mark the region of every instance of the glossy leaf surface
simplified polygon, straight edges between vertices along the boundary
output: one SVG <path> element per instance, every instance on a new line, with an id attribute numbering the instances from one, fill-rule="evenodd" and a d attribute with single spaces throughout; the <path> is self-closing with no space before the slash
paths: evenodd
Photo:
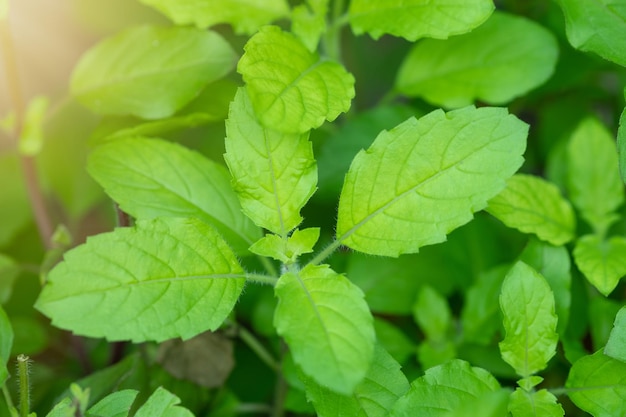
<path id="1" fill-rule="evenodd" d="M 619 236 L 615 236 L 607 240 L 603 240 L 599 237 L 595 235 L 586 235 L 578 239 L 573 252 L 574 261 L 578 267 L 590 283 L 599 291 L 606 296 L 610 294 L 615 288 L 623 276 L 626 275 L 626 238 Z"/>
<path id="2" fill-rule="evenodd" d="M 331 270 L 327 265 L 320 266 L 307 266 L 298 272 L 288 272 L 280 278 L 275 288 L 275 292 L 279 302 L 275 312 L 274 323 L 278 333 L 285 338 L 296 362 L 308 376 L 312 377 L 316 382 L 342 394 L 351 395 L 356 387 L 364 378 L 369 368 L 373 355 L 375 337 L 372 316 L 363 298 L 363 293 L 347 279 Z"/>
<path id="3" fill-rule="evenodd" d="M 118 203 L 124 211 L 137 218 L 150 218 L 162 216 L 181 217 L 195 217 L 214 226 L 234 248 L 240 254 L 246 253 L 249 246 L 260 237 L 260 230 L 242 213 L 240 204 L 231 186 L 227 170 L 223 167 L 196 152 L 176 144 L 156 139 L 138 138 L 128 138 L 110 142 L 97 148 L 90 156 L 88 163 L 89 173 L 102 185 L 109 196 Z"/>
<path id="4" fill-rule="evenodd" d="M 489 201 L 487 211 L 508 226 L 515 228 L 523 232 L 536 234 L 539 238 L 555 245 L 562 245 L 572 240 L 575 232 L 575 216 L 572 208 L 568 201 L 564 199 L 556 186 L 538 177 L 522 174 L 516 174 L 508 180 L 506 188 L 499 194 Z"/>
<path id="5" fill-rule="evenodd" d="M 423 246 L 444 241 L 449 232 L 471 220 L 474 212 L 486 207 L 487 201 L 503 189 L 506 181 L 522 164 L 528 126 L 502 108 L 480 108 L 468 107 L 446 113 L 438 109 L 418 120 L 411 118 L 390 130 L 381 132 L 369 149 L 361 152 L 356 156 L 346 177 L 339 204 L 337 236 L 345 245 L 362 252 L 390 256 L 416 252 Z"/>
<path id="6" fill-rule="evenodd" d="M 47 283 L 37 300 L 36 308 L 52 319 L 54 325 L 89 337 L 104 337 L 109 340 L 158 341 L 176 337 L 188 339 L 207 329 L 215 330 L 230 313 L 242 290 L 245 281 L 242 270 L 233 252 L 214 229 L 205 223 L 194 219 L 158 218 L 150 220 L 139 220 L 134 228 L 119 228 L 112 232 L 91 237 L 86 243 L 66 253 L 63 261 L 50 272 Z"/>
<path id="7" fill-rule="evenodd" d="M 245 53 L 240 60 L 237 68 L 246 83 L 249 96 L 257 116 L 264 126 L 287 133 L 301 133 L 320 126 L 325 120 L 332 121 L 350 108 L 351 100 L 354 96 L 354 77 L 345 70 L 340 64 L 324 59 L 309 51 L 303 43 L 293 35 L 274 26 L 268 26 L 263 28 L 249 40 L 245 47 Z"/>
<path id="8" fill-rule="evenodd" d="M 411 42 L 424 37 L 446 39 L 450 36 L 468 32 L 483 23 L 490 16 L 494 9 L 493 0 L 452 0 L 442 4 L 435 2 L 425 2 L 421 0 L 390 0 L 382 1 L 354 0 L 350 2 L 349 15 L 352 30 L 357 35 L 367 32 L 376 40 L 384 34 L 389 34 L 405 38 Z"/>
<path id="9" fill-rule="evenodd" d="M 232 103 L 226 125 L 227 133 L 225 158 L 233 178 L 232 182 L 244 212 L 254 223 L 281 236 L 285 236 L 302 221 L 300 211 L 316 189 L 317 177 L 317 169 L 311 143 L 308 139 L 308 132 L 303 134 L 286 134 L 263 127 L 257 120 L 245 90 L 240 89 Z"/>
<path id="10" fill-rule="evenodd" d="M 433 104 L 449 108 L 466 106 L 478 100 L 494 105 L 504 104 L 544 83 L 553 74 L 558 54 L 558 46 L 554 36 L 536 23 L 522 17 L 496 12 L 482 25 L 471 32 L 445 41 L 428 39 L 422 41 L 415 45 L 401 66 L 396 81 L 396 88 L 405 95 L 421 97 Z"/>
<path id="11" fill-rule="evenodd" d="M 71 86 L 72 94 L 82 103 L 98 114 L 134 115 L 142 118 L 153 119 L 170 116 L 194 98 L 210 82 L 221 78 L 233 69 L 235 61 L 234 51 L 220 35 L 214 32 L 182 27 L 164 27 L 140 26 L 120 33 L 99 43 L 82 56 L 72 75 Z"/>
<path id="12" fill-rule="evenodd" d="M 518 261 L 509 272 L 502 285 L 502 291 L 500 297 L 500 305 L 503 315 L 503 324 L 506 334 L 504 340 L 499 344 L 502 358 L 513 367 L 520 376 L 527 377 L 546 368 L 548 361 L 555 355 L 558 338 L 556 331 L 557 319 L 553 294 L 546 280 L 536 271 L 523 262 Z"/>

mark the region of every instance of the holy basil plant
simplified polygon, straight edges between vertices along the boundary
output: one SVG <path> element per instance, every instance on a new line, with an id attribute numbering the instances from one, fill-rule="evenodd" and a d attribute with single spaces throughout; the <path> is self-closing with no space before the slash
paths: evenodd
<path id="1" fill-rule="evenodd" d="M 88 50 L 72 72 L 72 97 L 100 118 L 92 130 L 85 170 L 112 201 L 122 222 L 112 230 L 88 237 L 46 273 L 35 306 L 54 326 L 89 338 L 145 343 L 140 353 L 75 384 L 48 416 L 91 415 L 192 415 L 178 396 L 154 383 L 143 406 L 133 405 L 139 391 L 123 381 L 136 373 L 170 372 L 195 387 L 225 387 L 247 361 L 222 371 L 227 376 L 216 382 L 199 375 L 216 369 L 194 373 L 193 348 L 173 347 L 166 340 L 182 338 L 182 346 L 202 334 L 212 334 L 211 345 L 232 363 L 232 339 L 241 340 L 269 368 L 255 384 L 277 383 L 273 400 L 260 413 L 335 416 L 466 416 L 560 416 L 586 412 L 596 417 L 626 414 L 626 318 L 620 280 L 626 273 L 626 243 L 623 204 L 624 153 L 618 154 L 608 116 L 588 113 L 554 133 L 556 115 L 568 109 L 567 98 L 582 75 L 572 71 L 613 70 L 624 79 L 624 8 L 608 1 L 564 0 L 548 5 L 508 2 L 497 10 L 493 1 L 339 1 L 268 2 L 140 0 L 172 22 L 167 26 L 144 23 L 110 36 Z M 233 416 L 243 409 L 232 387 L 192 401 L 206 401 L 192 409 L 201 416 Z M 0 308 L 0 381 L 6 380 L 13 332 Z M 399 46 L 397 59 L 373 53 L 363 69 L 353 57 L 361 42 L 383 51 L 385 41 Z M 368 111 L 367 74 L 383 68 L 392 75 L 380 78 L 384 99 Z M 164 369 L 148 371 L 143 360 L 151 355 Z M 0 271 L 12 267 L 13 259 L 1 256 Z M 618 146 L 624 147 L 623 115 Z"/>

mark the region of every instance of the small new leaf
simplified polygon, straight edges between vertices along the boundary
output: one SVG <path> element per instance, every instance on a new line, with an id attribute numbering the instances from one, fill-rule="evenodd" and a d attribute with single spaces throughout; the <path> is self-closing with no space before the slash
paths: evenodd
<path id="1" fill-rule="evenodd" d="M 315 191 L 317 180 L 317 169 L 308 132 L 301 134 L 286 134 L 264 127 L 257 121 L 246 91 L 242 88 L 237 93 L 231 105 L 226 127 L 227 136 L 225 141 L 226 151 L 224 156 L 231 173 L 233 187 L 238 196 L 244 212 L 254 223 L 283 237 L 303 220 L 299 212 Z"/>
<path id="2" fill-rule="evenodd" d="M 209 82 L 219 79 L 231 71 L 235 63 L 235 53 L 228 43 L 217 33 L 186 27 L 164 27 L 142 26 L 124 31 L 99 43 L 84 54 L 74 70 L 71 82 L 71 93 L 83 104 L 98 114 L 133 115 L 148 119 L 164 118 L 171 115 L 193 99 Z"/>
<path id="3" fill-rule="evenodd" d="M 300 255 L 305 253 L 309 253 L 313 251 L 313 247 L 319 238 L 320 228 L 309 228 L 301 230 L 297 229 L 287 239 L 273 234 L 269 234 L 253 244 L 249 249 L 253 253 L 263 256 L 268 256 L 285 264 L 290 264 L 295 263 Z"/>
<path id="4" fill-rule="evenodd" d="M 604 295 L 607 296 L 613 291 L 623 276 L 626 275 L 626 238 L 619 236 L 614 236 L 607 240 L 603 240 L 599 236 L 593 235 L 587 235 L 580 238 L 576 243 L 573 253 L 574 261 L 582 273 L 593 286 Z"/>
<path id="5" fill-rule="evenodd" d="M 353 31 L 357 36 L 367 31 L 375 40 L 386 34 L 402 37 L 410 41 L 415 41 L 420 38 L 427 37 L 441 39 L 446 39 L 450 36 L 468 32 L 486 21 L 495 8 L 492 0 L 458 0 L 446 1 L 445 5 L 434 2 L 426 2 L 422 0 L 390 0 L 382 1 L 353 0 L 350 2 L 349 15 L 350 23 Z"/>
<path id="6" fill-rule="evenodd" d="M 503 325 L 506 332 L 505 338 L 499 345 L 502 357 L 505 361 L 511 365 L 520 376 L 527 377 L 545 368 L 548 362 L 556 352 L 556 345 L 558 341 L 558 334 L 556 333 L 557 319 L 553 294 L 546 280 L 536 271 L 519 260 L 510 270 L 502 285 L 500 300 L 500 305 L 503 315 Z"/>
<path id="7" fill-rule="evenodd" d="M 396 87 L 400 92 L 409 96 L 419 96 L 434 104 L 449 108 L 466 106 L 478 100 L 494 105 L 504 104 L 544 83 L 553 73 L 557 61 L 558 47 L 556 39 L 551 33 L 533 21 L 517 16 L 495 12 L 487 22 L 469 33 L 443 41 L 439 40 L 427 39 L 416 44 L 406 58 L 399 71 L 396 82 Z"/>
<path id="8" fill-rule="evenodd" d="M 287 133 L 302 133 L 320 126 L 325 120 L 332 121 L 340 114 L 347 111 L 355 94 L 354 85 L 354 77 L 339 64 L 325 59 L 320 59 L 318 55 L 309 51 L 299 39 L 275 26 L 266 26 L 253 36 L 244 47 L 245 53 L 239 61 L 237 69 L 243 76 L 255 113 L 263 125 L 272 129 Z"/>
<path id="9" fill-rule="evenodd" d="M 158 218 L 151 220 L 139 220 L 134 228 L 118 228 L 112 232 L 91 237 L 86 243 L 66 253 L 64 259 L 48 274 L 48 281 L 34 307 L 52 319 L 53 325 L 90 337 L 104 337 L 109 340 L 160 341 L 176 337 L 188 339 L 208 329 L 215 330 L 230 313 L 242 291 L 245 280 L 242 269 L 234 254 L 214 228 L 196 219 L 168 218 Z"/>
<path id="10" fill-rule="evenodd" d="M 572 208 L 568 201 L 564 199 L 556 186 L 538 177 L 521 174 L 516 174 L 508 180 L 506 188 L 494 198 L 489 201 L 489 207 L 485 210 L 500 220 L 506 225 L 526 233 L 536 234 L 539 238 L 557 246 L 567 243 L 574 238 L 575 228 L 575 216 Z"/>
<path id="11" fill-rule="evenodd" d="M 339 203 L 337 230 L 338 239 L 347 246 L 366 253 L 389 256 L 417 252 L 422 246 L 445 241 L 448 233 L 471 220 L 473 213 L 486 207 L 488 201 L 504 188 L 506 180 L 522 165 L 528 126 L 502 108 L 476 108 L 472 106 L 446 113 L 436 110 L 419 119 L 411 118 L 390 130 L 381 132 L 367 151 L 360 151 L 353 161 L 345 180 Z"/>
<path id="12" fill-rule="evenodd" d="M 285 338 L 293 355 L 294 361 L 301 367 L 305 374 L 311 377 L 319 384 L 344 395 L 352 395 L 356 387 L 364 378 L 370 366 L 373 356 L 375 336 L 372 317 L 361 290 L 343 276 L 332 271 L 327 265 L 315 266 L 310 265 L 297 272 L 289 272 L 281 276 L 275 288 L 275 293 L 279 300 L 275 313 L 274 322 L 278 334 Z"/>
<path id="13" fill-rule="evenodd" d="M 511 395 L 508 408 L 513 417 L 564 417 L 564 411 L 562 407 L 557 401 L 556 397 L 551 393 L 544 389 L 537 391 L 526 391 L 518 387 Z"/>

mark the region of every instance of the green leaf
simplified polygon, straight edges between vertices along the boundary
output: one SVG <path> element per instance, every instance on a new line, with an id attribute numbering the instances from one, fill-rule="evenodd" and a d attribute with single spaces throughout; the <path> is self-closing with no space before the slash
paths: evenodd
<path id="1" fill-rule="evenodd" d="M 609 339 L 604 349 L 604 354 L 610 357 L 626 363 L 626 307 L 622 307 L 616 316 L 613 328 L 610 334 Z"/>
<path id="2" fill-rule="evenodd" d="M 624 108 L 619 121 L 619 126 L 617 136 L 617 143 L 619 158 L 619 164 L 621 177 L 623 182 L 626 183 L 626 108 Z"/>
<path id="3" fill-rule="evenodd" d="M 445 41 L 427 39 L 415 45 L 406 58 L 397 75 L 396 88 L 405 95 L 422 97 L 433 104 L 449 108 L 466 106 L 477 100 L 496 105 L 507 103 L 544 83 L 553 74 L 558 54 L 558 46 L 555 37 L 548 31 L 533 21 L 521 17 L 495 12 L 487 22 L 471 32 Z"/>
<path id="4" fill-rule="evenodd" d="M 124 417 L 128 416 L 132 405 L 137 397 L 138 391 L 130 389 L 126 389 L 112 393 L 101 400 L 92 407 L 86 411 L 88 416 Z"/>
<path id="5" fill-rule="evenodd" d="M 245 254 L 249 246 L 260 237 L 260 230 L 243 214 L 237 197 L 230 185 L 228 172 L 225 168 L 195 152 L 177 144 L 155 139 L 141 138 L 128 138 L 109 142 L 95 149 L 88 160 L 88 171 L 104 188 L 108 195 L 117 202 L 124 211 L 137 218 L 150 218 L 163 216 L 174 217 L 195 217 L 215 227 L 239 254 Z"/>
<path id="6" fill-rule="evenodd" d="M 256 119 L 248 97 L 244 89 L 239 89 L 231 106 L 226 126 L 227 133 L 225 158 L 233 178 L 232 182 L 244 212 L 254 223 L 284 237 L 303 220 L 299 212 L 315 191 L 317 180 L 317 169 L 308 132 L 303 134 L 285 134 L 263 127 Z"/>
<path id="7" fill-rule="evenodd" d="M 395 360 L 401 364 L 404 364 L 408 359 L 414 355 L 415 351 L 415 343 L 400 329 L 388 321 L 374 316 L 374 325 L 377 341 Z"/>
<path id="8" fill-rule="evenodd" d="M 615 288 L 623 276 L 626 275 L 626 238 L 619 236 L 615 236 L 605 240 L 595 235 L 586 235 L 578 239 L 573 252 L 574 261 L 580 270 L 591 284 L 603 295 L 608 296 Z"/>
<path id="9" fill-rule="evenodd" d="M 134 228 L 119 228 L 112 232 L 89 238 L 86 243 L 66 253 L 65 259 L 50 272 L 47 285 L 43 289 L 35 305 L 37 309 L 52 319 L 54 325 L 89 337 L 105 337 L 110 340 L 159 341 L 176 337 L 188 339 L 208 329 L 215 330 L 232 311 L 246 280 L 234 254 L 214 229 L 200 220 L 175 218 L 158 218 L 150 220 L 139 220 Z"/>
<path id="10" fill-rule="evenodd" d="M 9 360 L 13 343 L 13 331 L 9 319 L 1 305 L 0 306 L 0 386 L 3 386 L 9 375 L 7 364 Z"/>
<path id="11" fill-rule="evenodd" d="M 175 23 L 179 25 L 193 24 L 200 28 L 206 28 L 223 22 L 233 26 L 237 34 L 252 34 L 262 26 L 282 17 L 288 16 L 289 8 L 286 0 L 265 0 L 261 3 L 247 0 L 187 0 L 183 2 L 176 0 L 140 0 L 140 2 L 153 7 L 165 15 Z"/>
<path id="12" fill-rule="evenodd" d="M 327 29 L 326 24 L 326 20 L 327 6 L 325 2 L 322 2 L 317 11 L 312 7 L 302 4 L 293 8 L 291 17 L 292 23 L 291 31 L 299 38 L 309 51 L 314 52 L 317 48 L 320 38 Z"/>
<path id="13" fill-rule="evenodd" d="M 355 389 L 354 393 L 350 396 L 337 393 L 316 383 L 310 378 L 305 379 L 307 397 L 313 404 L 318 416 L 331 417 L 351 416 L 356 417 L 387 417 L 390 410 L 397 400 L 409 390 L 409 384 L 398 363 L 380 346 L 376 345 L 373 360 L 365 378 Z"/>
<path id="14" fill-rule="evenodd" d="M 43 146 L 44 139 L 43 128 L 44 121 L 49 105 L 49 99 L 44 96 L 37 96 L 30 101 L 24 117 L 23 126 L 21 130 L 18 147 L 22 155 L 33 156 L 38 155 Z"/>
<path id="15" fill-rule="evenodd" d="M 606 346 L 617 315 L 624 303 L 604 297 L 595 294 L 588 302 L 588 306 L 587 311 L 590 328 L 592 347 L 594 351 Z"/>
<path id="16" fill-rule="evenodd" d="M 279 300 L 275 313 L 274 322 L 278 334 L 285 338 L 296 362 L 308 376 L 312 377 L 316 382 L 342 394 L 351 395 L 356 387 L 364 378 L 369 368 L 373 353 L 375 336 L 371 314 L 363 298 L 363 293 L 347 279 L 333 271 L 327 265 L 315 266 L 310 265 L 297 272 L 289 272 L 281 276 L 275 288 L 275 293 Z"/>
<path id="17" fill-rule="evenodd" d="M 601 350 L 591 355 L 585 356 L 574 363 L 570 370 L 565 387 L 569 389 L 568 395 L 574 404 L 594 417 L 612 417 L 626 415 L 626 376 L 626 363 L 617 360 L 604 355 Z"/>
<path id="18" fill-rule="evenodd" d="M 154 392 L 136 413 L 134 417 L 193 417 L 193 414 L 187 409 L 177 405 L 180 403 L 180 399 L 176 396 L 165 389 L 166 388 L 159 387 Z"/>
<path id="19" fill-rule="evenodd" d="M 463 409 L 467 403 L 471 403 L 483 395 L 497 391 L 500 387 L 497 380 L 488 372 L 481 368 L 471 367 L 469 363 L 458 359 L 454 359 L 442 365 L 427 370 L 423 376 L 413 381 L 408 392 L 397 401 L 391 412 L 390 417 L 443 417 L 448 415 L 447 413 Z"/>
<path id="20" fill-rule="evenodd" d="M 15 261 L 11 258 L 1 253 L 0 254 L 0 305 L 1 305 L 7 302 L 12 294 L 15 281 L 19 273 L 19 268 Z"/>
<path id="21" fill-rule="evenodd" d="M 617 216 L 614 212 L 624 201 L 624 185 L 620 179 L 618 167 L 618 159 L 615 142 L 611 133 L 596 118 L 585 118 L 577 127 L 570 138 L 567 149 L 568 171 L 567 183 L 570 199 L 580 212 L 582 216 L 594 229 L 596 233 L 603 235 L 611 224 L 616 220 Z"/>
<path id="22" fill-rule="evenodd" d="M 511 394 L 508 409 L 513 417 L 562 417 L 565 415 L 562 407 L 557 401 L 556 397 L 548 391 L 544 389 L 538 391 L 530 392 L 518 388 Z"/>
<path id="23" fill-rule="evenodd" d="M 0 188 L 2 191 L 0 194 L 0 247 L 4 247 L 28 224 L 31 219 L 31 210 L 20 163 L 18 156 L 14 153 L 7 153 L 5 154 L 0 154 Z"/>
<path id="24" fill-rule="evenodd" d="M 413 308 L 413 316 L 415 321 L 424 333 L 427 339 L 435 341 L 443 341 L 447 339 L 447 334 L 452 323 L 451 312 L 446 298 L 442 296 L 430 286 L 426 285 L 421 288 Z"/>
<path id="25" fill-rule="evenodd" d="M 320 126 L 325 120 L 332 121 L 349 109 L 351 100 L 354 96 L 354 77 L 339 64 L 325 59 L 320 59 L 318 55 L 309 51 L 304 44 L 293 35 L 275 26 L 265 26 L 251 38 L 244 48 L 245 53 L 240 60 L 237 68 L 247 85 L 247 90 L 257 116 L 264 126 L 287 133 L 302 133 Z"/>
<path id="26" fill-rule="evenodd" d="M 562 338 L 565 334 L 569 319 L 571 303 L 571 284 L 572 280 L 570 256 L 567 249 L 561 246 L 557 247 L 535 239 L 531 239 L 521 255 L 519 259 L 533 268 L 545 278 L 553 292 L 555 301 L 555 310 L 558 316 L 557 331 Z"/>
<path id="27" fill-rule="evenodd" d="M 575 216 L 572 208 L 568 201 L 564 199 L 556 186 L 539 177 L 522 174 L 516 174 L 508 180 L 506 188 L 499 194 L 489 201 L 488 212 L 500 220 L 509 227 L 515 228 L 525 233 L 534 233 L 541 239 L 558 246 L 569 242 L 574 238 L 575 230 Z"/>
<path id="28" fill-rule="evenodd" d="M 511 389 L 500 389 L 494 392 L 490 392 L 480 395 L 479 397 L 464 404 L 464 407 L 458 407 L 454 410 L 443 415 L 446 417 L 467 417 L 469 409 L 472 415 L 484 417 L 502 417 L 507 415 L 507 407 L 511 393 Z"/>
<path id="29" fill-rule="evenodd" d="M 626 66 L 626 51 L 620 46 L 626 44 L 626 9 L 621 2 L 612 0 L 557 0 L 562 9 L 565 16 L 566 30 L 567 37 L 571 45 L 580 50 L 595 53 L 622 66 Z"/>
<path id="30" fill-rule="evenodd" d="M 265 236 L 250 247 L 250 251 L 261 256 L 268 256 L 280 261 L 285 264 L 292 264 L 296 262 L 298 257 L 304 253 L 309 253 L 313 251 L 313 247 L 319 238 L 320 228 L 308 228 L 301 230 L 296 229 L 286 240 L 277 235 L 269 234 Z"/>
<path id="31" fill-rule="evenodd" d="M 127 30 L 103 41 L 92 48 L 82 57 L 73 72 L 71 83 L 72 94 L 82 103 L 98 114 L 132 115 L 149 119 L 163 118 L 171 115 L 197 96 L 205 85 L 226 75 L 234 67 L 235 55 L 229 44 L 218 33 L 186 27 L 164 27 L 142 26 Z"/>
<path id="32" fill-rule="evenodd" d="M 499 345 L 502 357 L 505 361 L 511 365 L 520 376 L 527 377 L 546 368 L 548 361 L 555 355 L 558 338 L 556 331 L 557 319 L 553 294 L 546 280 L 539 273 L 523 262 L 519 261 L 511 268 L 503 283 L 500 299 L 500 305 L 503 315 L 503 323 L 506 333 L 504 340 Z"/>
<path id="33" fill-rule="evenodd" d="M 474 212 L 485 208 L 488 200 L 500 192 L 505 186 L 505 180 L 517 170 L 523 161 L 522 155 L 526 145 L 527 125 L 501 108 L 480 108 L 469 107 L 445 113 L 438 109 L 418 120 L 411 118 L 389 131 L 382 131 L 368 150 L 360 152 L 355 158 L 346 177 L 339 204 L 337 238 L 350 248 L 367 253 L 389 256 L 417 252 L 421 246 L 443 242 L 447 233 L 471 220 Z"/>
<path id="34" fill-rule="evenodd" d="M 495 8 L 492 0 L 454 0 L 441 4 L 419 0 L 394 0 L 380 1 L 354 0 L 350 2 L 349 15 L 350 22 L 353 32 L 357 35 L 367 32 L 376 40 L 386 33 L 413 41 L 423 37 L 446 39 L 450 36 L 468 32 L 485 22 Z"/>

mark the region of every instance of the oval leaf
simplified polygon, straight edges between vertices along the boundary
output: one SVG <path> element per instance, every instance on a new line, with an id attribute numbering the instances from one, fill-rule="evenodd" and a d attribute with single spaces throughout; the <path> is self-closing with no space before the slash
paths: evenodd
<path id="1" fill-rule="evenodd" d="M 386 34 L 403 37 L 411 42 L 423 37 L 446 39 L 450 36 L 468 32 L 483 23 L 490 16 L 494 9 L 493 0 L 460 0 L 446 1 L 445 5 L 435 2 L 426 2 L 422 0 L 388 0 L 384 1 L 352 0 L 350 4 L 349 13 L 350 23 L 353 31 L 357 36 L 367 31 L 375 40 Z"/>
<path id="2" fill-rule="evenodd" d="M 258 123 L 245 90 L 240 89 L 231 105 L 229 117 L 226 123 L 227 136 L 225 143 L 226 149 L 225 158 L 233 178 L 233 186 L 238 196 L 245 214 L 256 224 L 284 237 L 303 220 L 299 212 L 314 192 L 317 181 L 317 169 L 308 132 L 303 134 L 285 134 L 265 128 Z"/>
<path id="3" fill-rule="evenodd" d="M 233 49 L 220 35 L 214 32 L 182 27 L 162 27 L 142 26 L 127 30 L 103 41 L 91 49 L 81 58 L 74 71 L 71 82 L 71 93 L 82 103 L 98 114 L 132 115 L 149 119 L 163 118 L 171 115 L 197 96 L 206 84 L 222 77 L 231 71 L 236 59 Z"/>
<path id="4" fill-rule="evenodd" d="M 110 340 L 159 341 L 176 337 L 188 339 L 208 329 L 215 330 L 232 311 L 246 280 L 234 254 L 214 229 L 200 220 L 175 218 L 158 218 L 138 222 L 134 228 L 119 228 L 112 232 L 89 238 L 86 243 L 66 253 L 63 261 L 50 272 L 47 285 L 43 289 L 36 303 L 36 308 L 52 319 L 53 325 L 90 337 L 104 337 Z"/>
<path id="5" fill-rule="evenodd" d="M 249 40 L 245 47 L 245 53 L 240 60 L 237 68 L 246 83 L 251 102 L 258 117 L 262 124 L 275 130 L 290 133 L 301 133 L 320 126 L 325 120 L 332 121 L 341 113 L 349 110 L 351 100 L 354 96 L 354 77 L 338 63 L 326 60 L 320 60 L 318 56 L 308 50 L 304 44 L 293 35 L 274 26 L 268 26 L 263 28 Z"/>
<path id="6" fill-rule="evenodd" d="M 551 393 L 544 389 L 537 391 L 528 391 L 517 388 L 510 396 L 510 400 L 508 408 L 513 417 L 564 417 L 564 411 L 561 405 L 557 402 L 557 398 Z"/>
<path id="7" fill-rule="evenodd" d="M 140 0 L 140 2 L 153 7 L 161 12 L 178 25 L 193 24 L 200 28 L 205 28 L 222 23 L 227 23 L 233 26 L 236 33 L 252 34 L 260 27 L 282 17 L 288 16 L 289 8 L 286 0 L 265 0 L 261 2 L 246 0 L 187 0 L 183 1 L 177 0 Z"/>
<path id="8" fill-rule="evenodd" d="M 619 236 L 615 236 L 606 241 L 595 235 L 587 235 L 580 238 L 577 242 L 573 252 L 574 261 L 580 270 L 591 284 L 603 294 L 607 296 L 613 291 L 623 276 L 626 275 L 626 239 Z"/>
<path id="9" fill-rule="evenodd" d="M 427 39 L 415 45 L 400 68 L 396 82 L 396 87 L 400 92 L 409 96 L 419 96 L 434 104 L 449 108 L 465 106 L 479 100 L 492 104 L 504 104 L 542 84 L 552 75 L 556 64 L 558 53 L 557 41 L 551 33 L 534 22 L 521 17 L 495 12 L 487 22 L 471 32 L 445 41 Z"/>
<path id="10" fill-rule="evenodd" d="M 500 220 L 509 227 L 515 228 L 523 232 L 536 234 L 539 238 L 558 246 L 569 242 L 574 238 L 575 228 L 575 218 L 573 210 L 568 201 L 564 199 L 556 186 L 538 177 L 529 175 L 517 174 L 510 178 L 505 189 L 495 197 L 489 201 L 488 212 Z"/>
<path id="11" fill-rule="evenodd" d="M 245 254 L 249 246 L 261 236 L 260 230 L 243 214 L 237 197 L 231 187 L 227 170 L 196 152 L 179 145 L 156 139 L 138 138 L 126 138 L 107 143 L 95 150 L 90 156 L 88 163 L 88 171 L 122 209 L 136 218 L 171 217 L 195 217 L 208 223 L 216 228 L 239 254 Z"/>
<path id="12" fill-rule="evenodd" d="M 364 378 L 370 366 L 373 354 L 375 337 L 372 317 L 368 307 L 363 298 L 363 293 L 347 279 L 333 271 L 327 265 L 315 266 L 309 265 L 296 273 L 290 272 L 280 277 L 275 289 L 275 293 L 279 300 L 275 313 L 274 322 L 278 334 L 285 338 L 296 362 L 308 376 L 312 377 L 316 382 L 342 394 L 351 395 L 356 387 Z"/>
<path id="13" fill-rule="evenodd" d="M 339 204 L 337 234 L 342 243 L 356 250 L 373 254 L 395 256 L 405 253 L 417 252 L 420 247 L 444 241 L 447 233 L 471 220 L 473 213 L 486 207 L 487 201 L 503 189 L 506 180 L 521 166 L 526 143 L 527 125 L 501 108 L 479 108 L 470 107 L 446 113 L 438 109 L 418 120 L 411 118 L 389 131 L 383 131 L 367 151 L 362 151 L 356 156 L 346 177 Z"/>
<path id="14" fill-rule="evenodd" d="M 556 345 L 558 341 L 558 334 L 556 333 L 557 319 L 553 294 L 546 280 L 536 271 L 523 262 L 519 261 L 511 268 L 502 285 L 500 300 L 500 306 L 503 316 L 503 323 L 506 334 L 505 339 L 499 344 L 502 358 L 513 367 L 520 376 L 527 377 L 545 368 L 548 362 L 556 352 Z"/>

